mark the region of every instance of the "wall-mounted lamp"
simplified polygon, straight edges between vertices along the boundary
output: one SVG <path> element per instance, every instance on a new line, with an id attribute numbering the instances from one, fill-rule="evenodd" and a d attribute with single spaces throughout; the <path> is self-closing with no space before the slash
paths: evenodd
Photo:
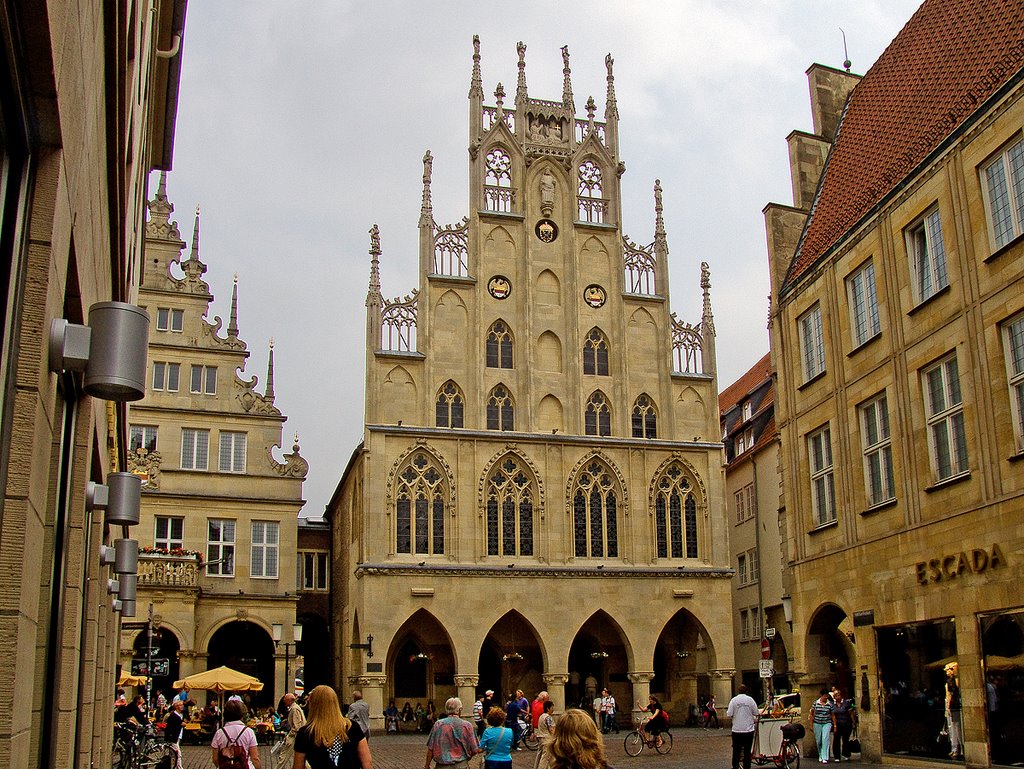
<path id="1" fill-rule="evenodd" d="M 112 611 L 116 612 L 120 612 L 123 608 L 121 599 L 114 598 L 111 602 Z"/>
<path id="2" fill-rule="evenodd" d="M 108 524 L 133 526 L 138 524 L 140 520 L 141 478 L 133 473 L 123 472 L 108 473 L 107 485 L 90 481 L 87 486 L 86 495 L 86 510 L 105 509 L 105 520 Z"/>
<path id="3" fill-rule="evenodd" d="M 793 620 L 793 614 L 792 597 L 787 594 L 781 597 L 781 600 L 784 614 L 784 618 L 788 625 L 792 628 Z"/>
<path id="4" fill-rule="evenodd" d="M 84 371 L 83 389 L 90 395 L 101 399 L 121 402 L 139 400 L 144 398 L 149 327 L 150 320 L 147 312 L 140 307 L 122 302 L 111 301 L 96 303 L 89 308 L 89 326 L 73 324 L 62 318 L 56 318 L 51 322 L 49 342 L 49 366 L 51 371 Z"/>
<path id="5" fill-rule="evenodd" d="M 121 574 L 119 580 L 119 584 L 118 595 L 122 602 L 129 601 L 135 602 L 137 590 L 137 582 L 138 578 L 136 574 Z"/>
<path id="6" fill-rule="evenodd" d="M 119 580 L 113 579 L 107 579 L 107 590 L 108 594 L 114 595 L 118 594 L 120 588 L 120 584 Z"/>
<path id="7" fill-rule="evenodd" d="M 113 547 L 101 545 L 99 549 L 100 565 L 105 566 L 112 565 L 115 560 L 115 552 Z"/>
<path id="8" fill-rule="evenodd" d="M 127 539 L 116 539 L 114 542 L 114 556 L 113 569 L 115 573 L 123 575 L 134 575 L 137 571 L 139 551 L 139 546 L 137 540 Z"/>
<path id="9" fill-rule="evenodd" d="M 136 617 L 136 600 L 119 600 L 121 617 Z"/>

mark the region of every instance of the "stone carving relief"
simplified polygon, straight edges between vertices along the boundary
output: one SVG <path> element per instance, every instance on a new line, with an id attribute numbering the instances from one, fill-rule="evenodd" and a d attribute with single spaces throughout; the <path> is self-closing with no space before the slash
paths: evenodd
<path id="1" fill-rule="evenodd" d="M 160 485 L 160 467 L 162 460 L 160 452 L 147 450 L 144 446 L 129 452 L 127 457 L 128 471 L 142 477 L 142 488 L 143 492 L 159 491 Z"/>
<path id="2" fill-rule="evenodd" d="M 309 468 L 308 462 L 300 455 L 300 447 L 298 443 L 298 437 L 296 434 L 295 441 L 293 444 L 291 453 L 284 455 L 285 463 L 278 462 L 273 458 L 272 450 L 268 450 L 268 454 L 271 462 L 271 469 L 283 477 L 304 478 L 307 476 Z"/>
<path id="3" fill-rule="evenodd" d="M 240 403 L 244 412 L 252 414 L 271 415 L 278 416 L 282 413 L 274 406 L 273 402 L 255 389 L 259 379 L 255 376 L 248 380 L 244 380 L 236 373 L 232 378 L 236 396 Z"/>

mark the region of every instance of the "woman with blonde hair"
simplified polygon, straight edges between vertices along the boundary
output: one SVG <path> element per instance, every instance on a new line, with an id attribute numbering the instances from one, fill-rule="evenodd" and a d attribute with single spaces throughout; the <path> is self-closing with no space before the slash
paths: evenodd
<path id="1" fill-rule="evenodd" d="M 605 756 L 603 739 L 590 715 L 580 709 L 569 709 L 556 721 L 552 738 L 548 748 L 551 769 L 607 769 L 607 761 Z"/>
<path id="2" fill-rule="evenodd" d="M 372 769 L 372 758 L 365 736 L 359 726 L 342 715 L 337 695 L 331 686 L 321 685 L 314 688 L 307 697 L 308 721 L 298 732 L 295 739 L 293 769 L 305 769 L 307 762 L 311 769 L 336 769 L 340 767 L 360 767 L 364 769 Z"/>

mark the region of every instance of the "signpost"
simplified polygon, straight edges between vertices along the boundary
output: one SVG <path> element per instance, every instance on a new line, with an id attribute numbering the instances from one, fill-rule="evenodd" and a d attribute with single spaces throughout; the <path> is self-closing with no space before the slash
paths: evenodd
<path id="1" fill-rule="evenodd" d="M 774 675 L 774 662 L 770 659 L 763 659 L 759 661 L 759 674 L 762 679 L 771 679 Z"/>

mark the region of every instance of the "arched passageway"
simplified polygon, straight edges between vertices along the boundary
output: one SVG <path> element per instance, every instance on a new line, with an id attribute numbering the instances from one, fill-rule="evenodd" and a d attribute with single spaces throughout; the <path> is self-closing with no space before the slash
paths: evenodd
<path id="1" fill-rule="evenodd" d="M 297 618 L 302 627 L 302 639 L 297 645 L 297 655 L 295 673 L 296 687 L 303 687 L 307 691 L 320 684 L 333 685 L 330 637 L 329 628 L 325 619 L 317 614 L 304 614 Z"/>
<path id="2" fill-rule="evenodd" d="M 439 711 L 443 711 L 443 701 L 456 694 L 454 685 L 455 659 L 450 639 L 441 623 L 428 611 L 420 609 L 405 622 L 396 634 L 387 656 L 388 684 L 390 688 L 386 699 L 393 699 L 401 705 L 407 701 L 425 706 L 429 702 L 433 702 Z"/>
<path id="3" fill-rule="evenodd" d="M 517 689 L 522 689 L 530 698 L 545 687 L 542 676 L 544 667 L 543 654 L 535 629 L 517 610 L 511 610 L 500 618 L 491 628 L 482 645 L 478 664 L 479 690 L 494 689 L 496 701 L 504 704 Z"/>
<path id="4" fill-rule="evenodd" d="M 621 628 L 606 611 L 598 610 L 581 626 L 570 647 L 569 659 L 570 681 L 578 680 L 579 684 L 567 687 L 566 698 L 567 704 L 577 706 L 593 713 L 593 700 L 600 695 L 602 689 L 606 687 L 615 699 L 620 719 L 624 725 L 632 708 L 633 694 L 632 685 L 627 676 L 630 663 L 630 657 Z"/>
<path id="5" fill-rule="evenodd" d="M 232 621 L 219 628 L 210 639 L 208 646 L 208 668 L 226 666 L 259 679 L 265 686 L 260 692 L 246 692 L 243 696 L 250 708 L 271 706 L 275 705 L 275 647 L 270 634 L 255 622 Z"/>
<path id="6" fill-rule="evenodd" d="M 152 673 L 151 688 L 154 703 L 158 693 L 163 692 L 169 701 L 173 694 L 172 687 L 173 683 L 179 676 L 178 653 L 180 649 L 180 643 L 175 633 L 166 626 L 153 630 L 151 646 L 146 629 L 139 633 L 134 640 L 133 649 L 132 672 L 144 675 Z"/>
<path id="7" fill-rule="evenodd" d="M 686 723 L 693 706 L 705 703 L 712 693 L 711 671 L 717 667 L 717 655 L 709 635 L 701 622 L 688 610 L 680 609 L 666 624 L 659 636 L 655 649 L 654 667 L 655 675 L 650 687 L 651 691 L 670 712 L 674 723 Z"/>

